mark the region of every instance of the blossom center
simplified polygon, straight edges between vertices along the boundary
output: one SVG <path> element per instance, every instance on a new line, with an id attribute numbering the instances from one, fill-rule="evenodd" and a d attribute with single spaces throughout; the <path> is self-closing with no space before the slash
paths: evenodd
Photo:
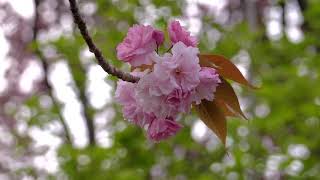
<path id="1" fill-rule="evenodd" d="M 180 68 L 176 68 L 175 71 L 176 75 L 180 75 L 182 71 Z"/>

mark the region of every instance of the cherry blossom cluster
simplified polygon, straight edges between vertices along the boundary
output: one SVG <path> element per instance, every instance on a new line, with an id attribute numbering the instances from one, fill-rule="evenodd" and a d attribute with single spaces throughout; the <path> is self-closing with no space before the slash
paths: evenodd
<path id="1" fill-rule="evenodd" d="M 143 66 L 150 67 L 143 70 L 134 70 L 131 74 L 141 78 L 137 83 L 133 83 L 119 80 L 115 94 L 115 98 L 118 103 L 122 105 L 123 115 L 127 120 L 147 130 L 147 134 L 148 138 L 154 141 L 159 141 L 176 134 L 182 127 L 176 120 L 180 113 L 189 113 L 192 104 L 200 104 L 202 100 L 212 101 L 217 87 L 221 81 L 215 69 L 206 67 L 200 67 L 198 55 L 199 51 L 197 47 L 197 39 L 182 27 L 178 21 L 173 21 L 168 24 L 168 32 L 172 46 L 170 50 L 162 55 L 158 55 L 158 48 L 164 44 L 164 33 L 150 26 L 136 25 L 130 28 L 126 37 L 117 47 L 117 57 L 121 60 L 128 63 L 133 67 L 141 67 Z"/>

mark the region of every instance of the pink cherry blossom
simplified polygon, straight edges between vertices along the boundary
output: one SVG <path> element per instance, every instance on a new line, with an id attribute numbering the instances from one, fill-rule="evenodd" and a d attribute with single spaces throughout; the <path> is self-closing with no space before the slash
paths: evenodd
<path id="1" fill-rule="evenodd" d="M 171 92 L 167 97 L 166 95 L 166 101 L 165 101 L 167 106 L 168 106 L 176 112 L 181 112 L 188 113 L 190 109 L 192 101 L 192 94 L 189 90 L 189 92 L 184 92 L 183 90 L 179 89 L 175 89 L 175 90 Z"/>
<path id="2" fill-rule="evenodd" d="M 129 121 L 142 127 L 147 124 L 149 124 L 154 116 L 152 113 L 148 113 L 144 112 L 142 108 L 137 103 L 135 96 L 135 92 L 133 91 L 135 88 L 136 84 L 120 80 L 117 84 L 117 88 L 115 94 L 115 98 L 118 103 L 124 107 L 122 108 L 123 116 Z"/>
<path id="3" fill-rule="evenodd" d="M 206 67 L 202 67 L 200 72 L 199 73 L 200 80 L 200 84 L 196 87 L 195 92 L 193 96 L 194 100 L 197 103 L 195 104 L 200 104 L 201 100 L 204 99 L 211 101 L 214 99 L 214 92 L 215 92 L 217 87 L 221 81 L 215 69 Z"/>
<path id="4" fill-rule="evenodd" d="M 162 83 L 157 85 L 160 86 L 167 85 L 168 82 L 174 88 L 180 87 L 184 91 L 189 91 L 196 87 L 199 83 L 199 74 L 200 68 L 198 55 L 199 51 L 197 48 L 191 47 L 186 47 L 182 42 L 178 42 L 173 46 L 172 51 L 172 56 L 166 54 L 163 60 L 158 60 L 154 66 L 154 73 L 156 77 L 167 83 Z"/>
<path id="5" fill-rule="evenodd" d="M 129 28 L 129 29 L 128 33 L 123 42 L 118 45 L 117 48 L 117 55 L 118 59 L 122 60 L 129 63 L 133 66 L 138 66 L 144 64 L 150 64 L 152 63 L 152 59 L 150 56 L 150 54 L 154 53 L 155 50 L 158 44 L 159 46 L 163 41 L 163 33 L 160 31 L 156 30 L 150 26 L 138 25 L 134 25 L 133 27 Z"/>
<path id="6" fill-rule="evenodd" d="M 154 29 L 150 26 L 136 25 L 129 29 L 128 35 L 123 42 L 118 45 L 117 49 L 118 57 L 122 60 L 129 63 L 133 66 L 138 66 L 142 64 L 149 64 L 154 63 L 153 68 L 148 69 L 143 72 L 136 71 L 130 74 L 140 77 L 140 79 L 136 84 L 119 80 L 115 94 L 115 100 L 122 106 L 123 116 L 131 122 L 141 127 L 147 127 L 147 134 L 150 140 L 158 141 L 169 137 L 176 134 L 182 126 L 175 121 L 180 113 L 189 113 L 192 103 L 200 104 L 203 99 L 211 101 L 214 99 L 214 92 L 221 81 L 215 69 L 206 67 L 201 68 L 199 64 L 199 57 L 198 59 L 199 50 L 195 47 L 197 44 L 197 40 L 181 27 L 178 21 L 174 21 L 169 26 L 169 34 L 173 45 L 171 51 L 163 55 L 159 55 L 154 51 L 164 42 L 164 36 L 162 32 Z"/>
<path id="7" fill-rule="evenodd" d="M 157 78 L 155 77 L 153 73 L 150 73 L 141 78 L 137 84 L 136 90 L 136 97 L 137 101 L 143 109 L 143 111 L 150 113 L 154 113 L 158 118 L 164 118 L 170 116 L 174 116 L 177 114 L 176 110 L 169 106 L 168 105 L 166 101 L 166 95 L 162 93 L 161 89 L 159 89 L 159 82 Z M 172 87 L 168 86 L 166 87 L 170 88 Z"/>
<path id="8" fill-rule="evenodd" d="M 172 117 L 176 117 L 177 114 L 183 112 L 189 112 L 193 98 L 192 97 L 194 89 L 200 84 L 199 76 L 200 66 L 197 54 L 199 52 L 197 48 L 189 47 L 185 46 L 182 42 L 177 42 L 172 49 L 173 55 L 167 54 L 162 57 L 155 58 L 154 71 L 142 77 L 137 84 L 136 93 L 136 100 L 146 113 L 154 113 L 156 117 L 161 118 Z"/>
<path id="9" fill-rule="evenodd" d="M 198 43 L 196 37 L 190 35 L 190 32 L 186 31 L 180 24 L 179 21 L 171 21 L 168 26 L 168 30 L 171 42 L 174 44 L 180 41 L 184 43 L 187 46 L 191 46 L 196 47 Z"/>
<path id="10" fill-rule="evenodd" d="M 135 88 L 135 84 L 134 83 L 130 83 L 125 81 L 119 80 L 117 83 L 117 88 L 115 94 L 115 98 L 119 104 L 127 104 L 134 103 L 135 101 L 134 95 L 134 91 L 131 90 Z"/>
<path id="11" fill-rule="evenodd" d="M 159 94 L 157 90 L 155 94 L 152 89 L 156 85 L 149 83 L 151 82 L 152 74 L 149 74 L 142 78 L 139 82 L 137 86 L 136 93 L 137 100 L 139 104 L 145 112 L 156 114 L 154 115 L 159 118 L 163 118 L 171 116 L 172 117 L 176 117 L 178 113 L 186 112 L 185 113 L 189 112 L 193 98 L 191 92 L 184 92 L 180 89 L 174 89 L 171 93 L 167 94 L 169 95 Z"/>
<path id="12" fill-rule="evenodd" d="M 153 37 L 156 41 L 156 43 L 159 47 L 164 41 L 164 33 L 162 31 L 158 30 L 154 30 L 153 35 Z"/>
<path id="13" fill-rule="evenodd" d="M 159 141 L 163 139 L 169 138 L 169 137 L 174 135 L 180 130 L 182 126 L 176 122 L 171 118 L 167 118 L 165 119 L 154 119 L 150 124 L 147 132 L 149 139 L 156 141 Z"/>
<path id="14" fill-rule="evenodd" d="M 153 73 L 151 73 L 141 78 L 137 85 L 136 92 L 136 98 L 138 102 L 145 112 L 154 113 L 157 117 L 161 118 L 170 117 L 168 116 L 174 117 L 180 112 L 188 112 L 190 108 L 192 101 L 192 96 L 191 92 L 185 92 L 180 88 L 173 89 L 169 94 L 163 94 L 161 90 L 158 88 L 159 86 L 157 78 L 155 77 Z M 165 84 L 168 85 L 169 83 Z"/>

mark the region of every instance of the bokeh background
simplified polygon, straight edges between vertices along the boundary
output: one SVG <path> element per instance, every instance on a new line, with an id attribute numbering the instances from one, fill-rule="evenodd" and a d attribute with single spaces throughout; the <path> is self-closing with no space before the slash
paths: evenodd
<path id="1" fill-rule="evenodd" d="M 263 87 L 258 90 L 249 90 L 237 84 L 232 84 L 240 98 L 242 108 L 250 120 L 228 119 L 227 154 L 217 137 L 192 113 L 179 120 L 185 126 L 176 136 L 168 140 L 155 144 L 148 141 L 141 129 L 130 124 L 123 119 L 120 107 L 114 103 L 114 90 L 117 79 L 109 76 L 96 64 L 73 22 L 67 0 L 0 0 L 0 179 L 98 179 L 176 179 L 180 180 L 195 179 L 271 179 L 320 179 L 320 173 L 320 43 L 320 0 L 106 0 L 78 0 L 81 12 L 87 23 L 94 40 L 110 63 L 127 72 L 128 67 L 116 59 L 115 47 L 124 37 L 129 27 L 136 23 L 149 24 L 164 30 L 168 20 L 177 19 L 199 39 L 201 52 L 221 54 L 231 59 L 251 83 Z"/>

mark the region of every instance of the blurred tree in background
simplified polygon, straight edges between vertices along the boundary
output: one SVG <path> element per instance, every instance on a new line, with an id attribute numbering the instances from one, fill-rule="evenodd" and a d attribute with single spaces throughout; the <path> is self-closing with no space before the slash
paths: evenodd
<path id="1" fill-rule="evenodd" d="M 129 68 L 116 59 L 115 47 L 124 37 L 129 27 L 136 23 L 151 24 L 164 30 L 169 19 L 177 19 L 201 40 L 200 49 L 203 53 L 221 54 L 231 59 L 252 83 L 263 87 L 256 91 L 246 90 L 236 84 L 233 84 L 240 98 L 242 108 L 251 120 L 228 119 L 227 154 L 216 136 L 193 114 L 179 118 L 185 127 L 174 138 L 155 144 L 148 141 L 141 129 L 130 124 L 123 119 L 120 108 L 113 100 L 116 78 L 108 76 L 95 62 L 74 24 L 69 9 L 68 1 L 60 0 L 37 0 L 16 3 L 22 6 L 34 3 L 32 14 L 26 17 L 18 13 L 11 1 L 0 1 L 0 10 L 1 34 L 5 37 L 0 40 L 7 43 L 7 47 L 1 42 L 0 51 L 4 54 L 0 62 L 0 179 L 182 179 L 318 179 L 320 175 L 320 135 L 318 131 L 320 127 L 320 40 L 320 0 L 185 0 L 82 0 L 78 2 L 81 12 L 87 23 L 94 40 L 103 53 L 113 65 L 127 72 Z"/>

